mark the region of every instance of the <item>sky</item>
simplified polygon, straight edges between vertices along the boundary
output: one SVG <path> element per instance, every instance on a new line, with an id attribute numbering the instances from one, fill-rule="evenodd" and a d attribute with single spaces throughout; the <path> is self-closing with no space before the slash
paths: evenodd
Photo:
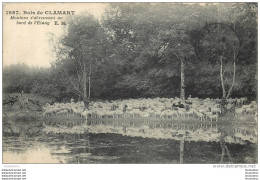
<path id="1" fill-rule="evenodd" d="M 18 20 L 22 22 L 25 21 L 30 21 L 35 22 L 29 18 L 38 16 L 41 17 L 53 17 L 53 15 L 44 15 L 45 11 L 75 11 L 75 15 L 87 12 L 92 14 L 99 19 L 107 6 L 107 4 L 103 3 L 9 3 L 3 5 L 3 66 L 7 66 L 11 64 L 24 63 L 30 66 L 50 67 L 51 62 L 55 60 L 55 54 L 52 50 L 51 46 L 49 42 L 50 34 L 51 33 L 55 34 L 55 36 L 59 36 L 63 34 L 65 26 L 61 25 L 54 25 L 53 19 L 49 25 L 23 25 L 17 24 L 17 19 L 11 19 L 11 16 L 16 16 L 28 17 L 28 20 Z M 13 15 L 6 12 L 7 11 L 19 11 L 20 15 Z M 29 12 L 34 11 L 36 14 L 24 14 L 23 10 Z M 37 15 L 38 11 L 42 11 L 43 15 Z M 59 17 L 65 18 L 70 15 L 63 15 Z M 58 14 L 54 17 L 57 18 Z M 41 20 L 43 22 L 47 20 Z"/>

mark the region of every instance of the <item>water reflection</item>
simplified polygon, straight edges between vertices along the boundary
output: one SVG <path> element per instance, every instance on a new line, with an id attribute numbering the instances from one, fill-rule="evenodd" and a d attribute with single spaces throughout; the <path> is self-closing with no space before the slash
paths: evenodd
<path id="1" fill-rule="evenodd" d="M 131 123 L 111 121 L 106 122 L 102 120 L 85 123 L 85 126 L 74 127 L 69 130 L 64 129 L 59 129 L 52 127 L 46 127 L 45 131 L 38 137 L 3 137 L 3 163 L 87 163 L 85 164 L 93 163 L 206 163 L 210 164 L 217 163 L 257 163 L 257 132 L 253 125 L 225 123 L 200 123 L 196 122 L 192 123 L 168 122 L 160 123 L 156 122 L 152 123 L 144 122 L 129 122 Z"/>

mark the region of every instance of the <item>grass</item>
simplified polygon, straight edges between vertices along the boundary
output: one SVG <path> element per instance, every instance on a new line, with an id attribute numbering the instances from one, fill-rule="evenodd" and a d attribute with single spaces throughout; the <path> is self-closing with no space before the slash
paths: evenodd
<path id="1" fill-rule="evenodd" d="M 25 97 L 29 99 L 36 100 L 36 101 L 38 100 L 41 106 L 42 105 L 46 105 L 44 104 L 49 103 L 53 101 L 55 99 L 51 98 L 45 97 L 34 94 L 24 94 L 24 98 Z M 9 95 L 11 97 L 20 96 L 20 93 L 14 93 L 7 95 L 9 94 L 4 93 L 3 96 L 3 102 L 6 98 L 7 100 Z M 19 104 L 17 101 L 15 104 Z M 30 105 L 32 105 L 31 103 Z"/>
<path id="2" fill-rule="evenodd" d="M 3 136 L 10 135 L 22 136 L 24 135 L 33 136 L 39 134 L 44 126 L 43 127 L 42 120 L 42 111 L 41 107 L 29 102 L 29 109 L 26 107 L 22 108 L 21 109 L 20 104 L 17 100 L 11 107 L 9 104 L 5 105 L 3 105 L 3 112 L 2 116 L 3 122 L 2 120 L 3 126 Z M 39 104 L 42 105 L 46 104 L 47 102 L 51 102 L 50 98 L 43 97 L 32 94 L 25 94 L 24 97 L 31 99 L 35 101 L 39 101 Z M 15 93 L 11 94 L 3 94 L 3 102 L 9 98 L 11 97 L 20 96 L 20 94 L 18 93 Z"/>

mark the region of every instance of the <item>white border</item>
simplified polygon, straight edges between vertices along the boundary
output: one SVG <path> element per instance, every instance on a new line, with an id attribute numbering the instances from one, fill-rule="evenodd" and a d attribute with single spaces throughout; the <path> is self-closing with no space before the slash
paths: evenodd
<path id="1" fill-rule="evenodd" d="M 107 180 L 107 179 L 120 180 L 137 180 L 139 179 L 144 180 L 148 180 L 154 179 L 158 180 L 189 179 L 212 180 L 229 179 L 244 180 L 245 176 L 244 169 L 227 168 L 215 169 L 214 170 L 213 165 L 189 164 L 179 165 L 181 164 L 177 164 L 169 165 L 171 164 L 155 165 L 156 164 L 148 165 L 150 164 L 142 165 L 132 165 L 128 164 L 124 165 L 85 165 L 51 164 L 14 164 L 19 168 L 27 170 L 27 180 L 45 180 L 49 179 L 62 180 L 98 179 Z M 104 1 L 98 0 L 94 2 L 162 2 L 158 1 L 151 0 L 147 1 L 134 0 L 130 1 Z M 1 164 L 1 169 L 6 168 L 12 166 L 9 164 Z M 191 1 L 182 1 L 179 0 L 175 1 L 164 1 L 163 2 L 193 2 Z M 54 2 L 71 2 L 66 0 L 57 0 Z M 11 1 L 7 0 L 6 2 L 20 2 L 22 1 L 14 0 Z M 0 132 L 2 136 L 2 123 L 0 123 Z M 216 1 L 195 1 L 198 2 L 218 2 Z M 31 1 L 25 0 L 23 2 L 37 2 L 35 1 Z M 92 2 L 94 1 L 76 1 L 79 2 Z M 244 2 L 246 1 L 236 0 L 235 2 Z M 258 163 L 259 161 L 259 147 L 258 149 Z M 2 115 L 2 113 L 2 102 L 0 111 Z M 2 80 L 0 84 L 1 90 L 2 88 Z M 53 2 L 51 1 L 39 1 L 42 2 Z M 234 2 L 225 0 L 223 2 Z M 2 33 L 2 22 L 1 24 L 1 35 Z M 258 35 L 259 33 L 259 23 L 258 25 Z M 257 2 L 259 1 L 253 0 L 252 2 Z M 2 154 L 0 160 L 2 163 Z M 1 153 L 2 151 L 2 142 L 1 145 Z M 2 96 L 2 89 L 0 95 Z M 1 13 L 2 11 L 2 5 L 1 7 Z M 258 37 L 258 43 L 259 41 L 259 35 Z M 259 47 L 258 45 L 258 53 L 259 51 Z M 258 70 L 259 68 L 259 62 L 258 64 Z M 259 76 L 259 70 L 258 72 L 258 78 Z M 2 78 L 2 72 L 1 74 L 1 80 Z M 1 18 L 2 20 L 2 13 Z M 1 68 L 2 70 L 2 63 Z M 259 9 L 258 12 L 259 15 Z M 2 41 L 2 35 L 1 38 Z"/>

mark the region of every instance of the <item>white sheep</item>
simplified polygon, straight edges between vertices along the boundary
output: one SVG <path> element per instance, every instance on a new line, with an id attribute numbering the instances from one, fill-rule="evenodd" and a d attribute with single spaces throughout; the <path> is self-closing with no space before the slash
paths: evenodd
<path id="1" fill-rule="evenodd" d="M 234 112 L 235 117 L 242 115 L 244 115 L 245 109 L 243 108 L 238 108 L 236 109 L 235 110 L 235 114 Z"/>

